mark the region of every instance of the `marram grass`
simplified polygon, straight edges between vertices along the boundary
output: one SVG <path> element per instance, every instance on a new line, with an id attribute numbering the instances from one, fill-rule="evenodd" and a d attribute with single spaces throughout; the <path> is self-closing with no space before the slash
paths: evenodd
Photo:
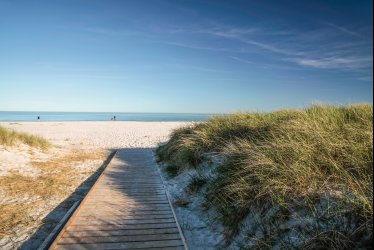
<path id="1" fill-rule="evenodd" d="M 316 105 L 300 110 L 284 110 L 268 113 L 239 113 L 225 116 L 215 117 L 207 121 L 176 130 L 168 143 L 158 148 L 157 153 L 160 160 L 164 161 L 170 171 L 177 173 L 185 168 L 208 167 L 216 167 L 216 175 L 206 183 L 207 188 L 204 194 L 206 206 L 217 210 L 224 225 L 232 231 L 236 231 L 241 222 L 251 211 L 252 207 L 270 206 L 279 208 L 283 215 L 302 207 L 314 214 L 319 214 L 319 204 L 324 200 L 331 204 L 329 217 L 324 221 L 330 224 L 335 223 L 330 232 L 310 232 L 311 236 L 303 241 L 305 248 L 323 240 L 321 235 L 335 235 L 336 239 L 328 242 L 325 247 L 333 248 L 342 244 L 348 248 L 356 245 L 357 241 L 372 240 L 373 198 L 373 106 L 366 104 L 341 106 Z M 353 218 L 352 229 L 340 231 L 339 220 L 345 221 L 348 217 Z M 221 159 L 218 164 L 207 164 L 212 156 Z"/>
<path id="2" fill-rule="evenodd" d="M 4 127 L 0 126 L 0 145 L 9 146 L 15 145 L 15 144 L 20 142 L 28 145 L 32 147 L 36 147 L 40 148 L 44 150 L 50 148 L 51 146 L 50 142 L 49 142 L 45 139 L 41 137 L 22 132 L 18 132 Z"/>

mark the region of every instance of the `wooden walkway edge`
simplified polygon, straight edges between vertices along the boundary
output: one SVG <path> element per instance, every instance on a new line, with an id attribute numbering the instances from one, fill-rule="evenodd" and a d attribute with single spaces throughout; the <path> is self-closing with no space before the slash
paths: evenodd
<path id="1" fill-rule="evenodd" d="M 180 227 L 166 191 L 163 185 L 163 181 L 153 157 L 152 149 L 122 149 L 117 151 L 113 158 L 56 238 L 49 249 L 188 249 Z"/>

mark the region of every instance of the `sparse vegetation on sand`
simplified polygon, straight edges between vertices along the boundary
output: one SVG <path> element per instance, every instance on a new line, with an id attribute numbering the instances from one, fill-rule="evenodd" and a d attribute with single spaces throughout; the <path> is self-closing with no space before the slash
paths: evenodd
<path id="1" fill-rule="evenodd" d="M 195 191 L 199 187 L 204 198 L 204 207 L 217 211 L 217 218 L 227 229 L 227 240 L 231 243 L 238 234 L 243 236 L 238 244 L 241 248 L 262 249 L 274 248 L 335 249 L 367 248 L 371 243 L 373 223 L 373 106 L 366 104 L 343 106 L 316 105 L 300 110 L 284 110 L 268 113 L 240 113 L 218 117 L 174 131 L 169 142 L 157 148 L 157 156 L 164 164 L 172 177 L 190 168 L 210 170 L 210 177 L 202 181 L 192 177 L 188 192 Z"/>
<path id="2" fill-rule="evenodd" d="M 87 151 L 77 150 L 58 157 L 52 157 L 47 160 L 30 162 L 32 165 L 40 170 L 40 175 L 36 176 L 25 176 L 18 172 L 14 172 L 5 176 L 0 176 L 0 192 L 3 192 L 4 201 L 0 202 L 0 237 L 13 236 L 18 228 L 33 227 L 39 225 L 44 216 L 37 213 L 42 208 L 48 206 L 49 202 L 55 200 L 60 202 L 74 192 L 79 185 L 91 174 L 97 170 L 98 165 L 107 158 L 108 154 L 107 150 L 93 150 Z M 94 164 L 95 168 L 86 168 L 78 169 L 76 168 L 86 162 L 99 162 Z"/>
<path id="3" fill-rule="evenodd" d="M 0 126 L 0 145 L 9 146 L 11 146 L 18 142 L 20 142 L 28 145 L 32 147 L 36 147 L 40 148 L 44 150 L 50 148 L 52 144 L 45 139 L 41 137 L 22 132 L 18 132 L 4 127 Z"/>

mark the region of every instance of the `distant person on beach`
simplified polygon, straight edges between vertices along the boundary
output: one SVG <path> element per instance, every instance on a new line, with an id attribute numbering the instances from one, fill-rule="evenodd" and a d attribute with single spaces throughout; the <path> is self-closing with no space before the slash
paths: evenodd
<path id="1" fill-rule="evenodd" d="M 114 122 L 116 120 L 116 116 L 114 116 L 113 118 Z"/>
<path id="2" fill-rule="evenodd" d="M 40 116 L 37 116 L 37 120 L 40 120 Z"/>

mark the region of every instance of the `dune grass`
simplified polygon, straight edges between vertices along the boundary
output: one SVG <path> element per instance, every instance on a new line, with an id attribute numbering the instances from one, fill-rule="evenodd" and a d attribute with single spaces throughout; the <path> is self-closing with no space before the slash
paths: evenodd
<path id="1" fill-rule="evenodd" d="M 367 240 L 372 241 L 373 199 L 373 106 L 366 104 L 343 106 L 316 105 L 300 110 L 284 110 L 268 113 L 240 113 L 212 118 L 206 122 L 200 123 L 174 131 L 170 141 L 157 149 L 158 158 L 165 163 L 167 171 L 175 175 L 187 168 L 216 168 L 216 173 L 206 184 L 205 195 L 205 207 L 217 209 L 219 215 L 218 219 L 233 233 L 237 231 L 241 223 L 251 212 L 255 208 L 266 207 L 278 209 L 278 218 L 288 217 L 294 211 L 304 209 L 310 214 L 321 219 L 320 212 L 326 210 L 323 216 L 324 229 L 320 227 L 310 230 L 299 245 L 307 248 L 319 243 L 326 247 L 340 249 L 358 244 L 365 245 Z M 285 234 L 280 234 L 278 238 L 274 238 L 275 233 L 271 231 L 272 237 L 260 241 L 267 246 L 278 243 Z M 352 223 L 346 227 L 342 226 L 348 218 Z M 321 208 L 321 204 L 326 204 L 327 208 Z M 294 231 L 300 230 L 293 227 Z"/>
<path id="2" fill-rule="evenodd" d="M 9 146 L 15 145 L 18 142 L 20 142 L 28 145 L 32 147 L 36 147 L 45 150 L 51 147 L 52 146 L 50 142 L 49 142 L 45 139 L 41 137 L 22 132 L 18 132 L 4 127 L 0 126 L 0 145 Z"/>

